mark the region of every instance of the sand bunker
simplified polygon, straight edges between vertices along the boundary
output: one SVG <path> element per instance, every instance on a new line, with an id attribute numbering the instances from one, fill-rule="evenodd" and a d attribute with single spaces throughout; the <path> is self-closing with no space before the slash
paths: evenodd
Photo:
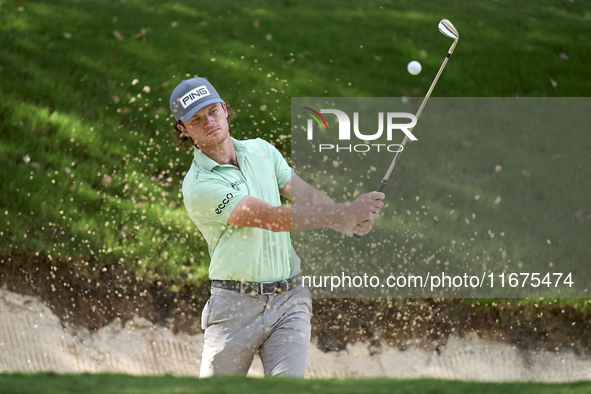
<path id="1" fill-rule="evenodd" d="M 59 318 L 37 298 L 0 290 L 0 371 L 52 371 L 60 373 L 109 372 L 132 374 L 168 374 L 190 376 L 198 376 L 203 335 L 174 334 L 168 327 L 156 325 L 145 319 L 137 317 L 124 323 L 117 319 L 96 331 L 78 327 L 64 327 Z M 484 381 L 520 381 L 565 382 L 591 379 L 591 360 L 579 357 L 572 352 L 524 351 L 508 344 L 482 340 L 476 337 L 461 338 L 450 337 L 445 347 L 434 352 L 410 346 L 404 351 L 391 347 L 370 350 L 368 344 L 359 343 L 348 346 L 346 351 L 324 353 L 312 344 L 306 376 L 312 378 L 355 377 L 437 378 Z M 249 375 L 262 376 L 261 362 L 256 358 Z"/>

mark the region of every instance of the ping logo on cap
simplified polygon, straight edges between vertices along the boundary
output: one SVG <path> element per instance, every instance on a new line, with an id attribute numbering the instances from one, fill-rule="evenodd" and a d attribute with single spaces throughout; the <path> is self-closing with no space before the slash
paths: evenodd
<path id="1" fill-rule="evenodd" d="M 202 85 L 191 90 L 184 95 L 180 98 L 180 102 L 184 109 L 188 108 L 191 105 L 202 98 L 210 95 L 209 91 L 205 85 Z"/>

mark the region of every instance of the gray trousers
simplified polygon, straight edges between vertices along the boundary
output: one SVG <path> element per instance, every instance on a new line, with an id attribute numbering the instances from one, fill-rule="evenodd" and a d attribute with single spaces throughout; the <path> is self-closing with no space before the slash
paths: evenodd
<path id="1" fill-rule="evenodd" d="M 202 326 L 205 330 L 200 377 L 228 374 L 247 374 L 257 350 L 263 365 L 265 375 L 279 375 L 301 377 L 305 374 L 310 341 L 311 327 L 310 320 L 312 309 L 310 292 L 307 287 L 299 286 L 284 293 L 254 296 L 227 289 L 211 288 L 211 295 L 202 313 Z"/>

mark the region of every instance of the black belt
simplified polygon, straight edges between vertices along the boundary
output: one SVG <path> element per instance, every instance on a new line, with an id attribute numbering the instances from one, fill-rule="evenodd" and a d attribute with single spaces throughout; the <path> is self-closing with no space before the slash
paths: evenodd
<path id="1" fill-rule="evenodd" d="M 213 287 L 236 291 L 242 294 L 261 295 L 270 295 L 285 292 L 302 284 L 301 275 L 297 275 L 291 278 L 274 282 L 245 282 L 230 280 L 213 280 L 210 285 Z"/>

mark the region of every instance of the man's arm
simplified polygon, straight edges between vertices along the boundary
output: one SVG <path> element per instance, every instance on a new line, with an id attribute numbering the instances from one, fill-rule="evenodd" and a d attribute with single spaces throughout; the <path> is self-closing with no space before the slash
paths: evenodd
<path id="1" fill-rule="evenodd" d="M 315 188 L 303 180 L 295 174 L 288 183 L 280 190 L 281 195 L 289 199 L 296 205 L 317 205 L 334 204 L 334 200 L 321 191 Z M 361 235 L 365 235 L 371 231 L 374 221 L 372 220 L 367 220 L 360 222 L 353 222 L 349 219 L 344 221 L 325 226 L 339 232 L 352 237 L 354 233 Z"/>
<path id="2" fill-rule="evenodd" d="M 228 224 L 242 226 L 264 228 L 275 232 L 284 231 L 297 231 L 308 230 L 323 227 L 329 227 L 351 236 L 354 232 L 364 236 L 370 230 L 374 220 L 379 218 L 379 211 L 383 204 L 380 200 L 386 196 L 380 192 L 373 192 L 362 195 L 350 203 L 336 204 L 327 196 L 306 183 L 295 175 L 280 191 L 283 196 L 301 204 L 273 206 L 265 201 L 251 196 L 246 196 L 234 209 L 228 220 Z"/>
<path id="3" fill-rule="evenodd" d="M 317 205 L 334 204 L 333 199 L 304 181 L 298 176 L 294 175 L 280 191 L 280 194 L 297 205 Z"/>

